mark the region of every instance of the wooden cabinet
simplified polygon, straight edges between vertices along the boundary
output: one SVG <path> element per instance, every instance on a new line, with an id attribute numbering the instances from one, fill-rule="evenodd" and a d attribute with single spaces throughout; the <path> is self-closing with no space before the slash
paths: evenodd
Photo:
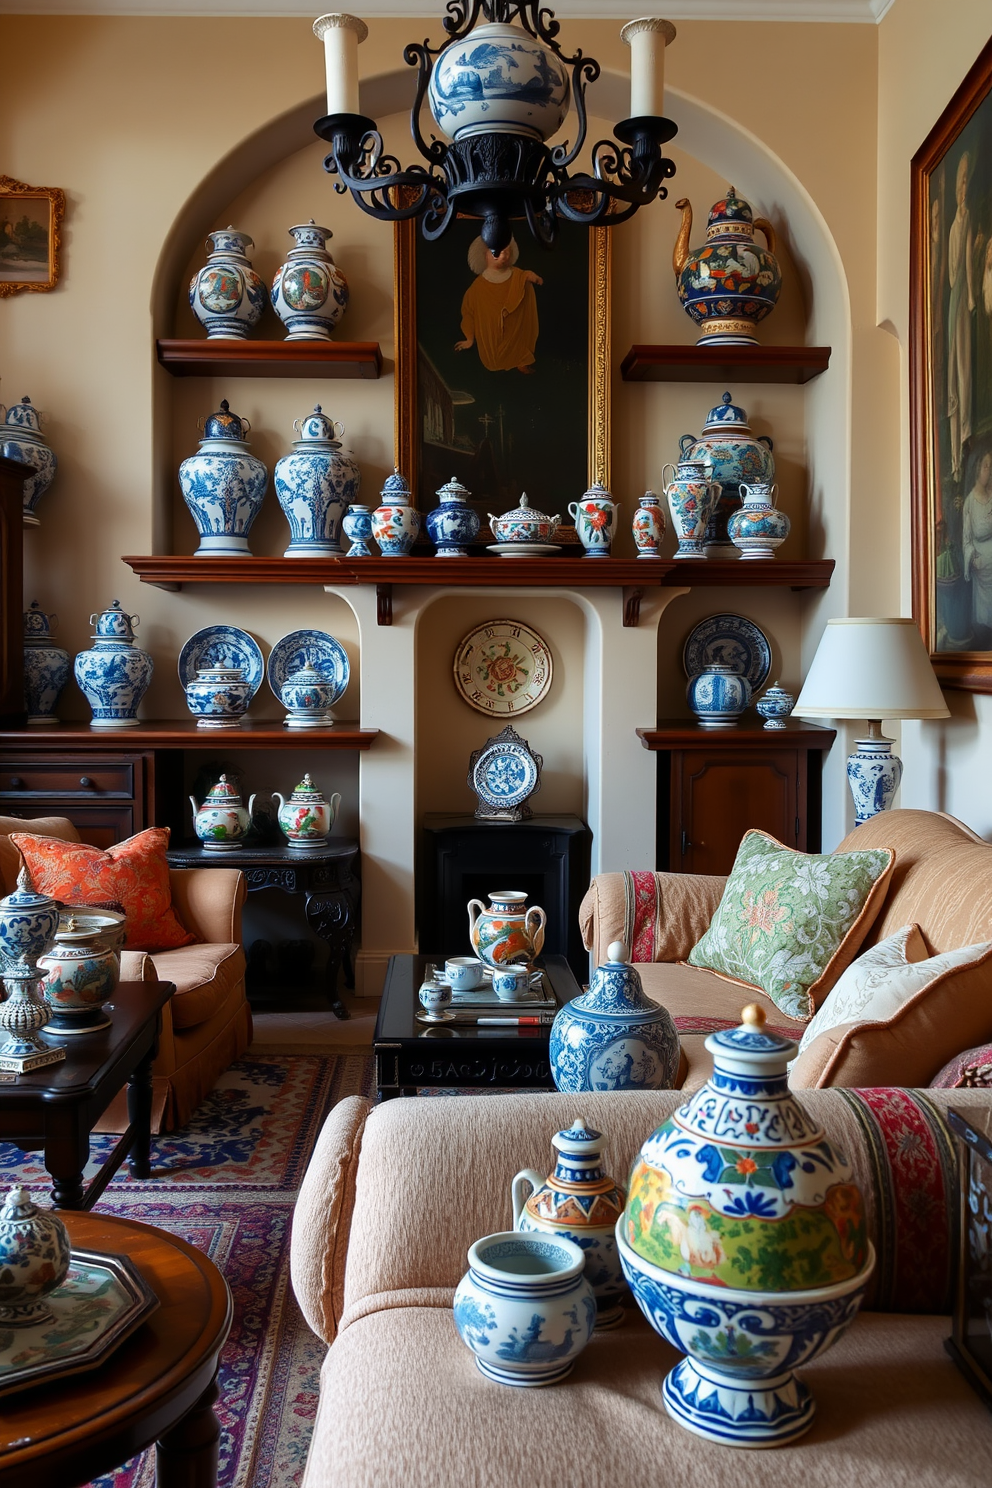
<path id="1" fill-rule="evenodd" d="M 692 720 L 669 720 L 637 731 L 645 747 L 659 754 L 657 868 L 675 871 L 722 875 L 730 871 L 742 836 L 750 828 L 761 828 L 788 846 L 804 852 L 820 850 L 820 759 L 835 739 L 835 731 L 789 718 L 784 729 L 765 729 L 757 717 L 725 729 L 706 728 Z"/>

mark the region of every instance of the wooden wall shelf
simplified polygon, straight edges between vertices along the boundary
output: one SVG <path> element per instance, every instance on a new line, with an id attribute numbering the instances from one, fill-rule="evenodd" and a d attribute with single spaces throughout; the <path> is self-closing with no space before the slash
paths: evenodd
<path id="1" fill-rule="evenodd" d="M 380 344 L 367 342 L 351 343 L 327 341 L 276 341 L 196 338 L 192 339 L 161 339 L 156 342 L 158 361 L 175 377 L 229 376 L 248 377 L 379 379 L 382 367 Z"/>
<path id="2" fill-rule="evenodd" d="M 676 345 L 634 345 L 621 362 L 622 379 L 627 381 L 702 382 L 736 382 L 804 384 L 827 369 L 831 353 L 830 347 L 782 346 L 731 346 L 715 347 Z"/>
<path id="3" fill-rule="evenodd" d="M 380 730 L 363 728 L 352 722 L 342 722 L 318 729 L 289 729 L 277 720 L 247 720 L 238 728 L 220 730 L 199 728 L 193 719 L 143 721 L 136 727 L 117 729 L 95 729 L 84 723 L 67 721 L 51 726 L 0 730 L 0 749 L 30 746 L 32 752 L 69 751 L 118 754 L 123 749 L 206 749 L 224 753 L 228 750 L 270 748 L 309 750 L 369 750 Z"/>
<path id="4" fill-rule="evenodd" d="M 830 748 L 836 736 L 836 731 L 793 716 L 787 717 L 783 729 L 766 729 L 760 717 L 746 713 L 734 727 L 720 728 L 706 727 L 692 717 L 660 720 L 653 728 L 644 727 L 636 730 L 644 748 L 652 752 L 704 748 L 709 752 L 737 753 L 743 743 L 773 750 L 794 750 L 798 747 L 823 752 Z"/>

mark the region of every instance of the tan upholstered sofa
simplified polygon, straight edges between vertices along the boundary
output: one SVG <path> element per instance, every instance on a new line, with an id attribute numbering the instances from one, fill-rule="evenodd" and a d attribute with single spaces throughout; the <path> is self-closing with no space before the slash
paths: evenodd
<path id="1" fill-rule="evenodd" d="M 186 1122 L 213 1087 L 221 1073 L 251 1044 L 252 1022 L 245 991 L 245 959 L 241 941 L 241 911 L 246 891 L 240 870 L 218 868 L 169 871 L 173 905 L 184 927 L 196 936 L 196 944 L 152 954 L 130 950 L 122 953 L 121 975 L 124 980 L 162 980 L 174 982 L 177 992 L 164 1009 L 159 1051 L 153 1066 L 153 1131 L 169 1131 Z M 30 820 L 0 817 L 0 889 L 4 895 L 14 889 L 20 858 L 15 844 L 7 840 L 11 832 L 26 832 L 78 842 L 76 827 L 64 817 Z M 106 1130 L 122 1129 L 127 1120 L 122 1096 L 119 1111 L 112 1105 L 100 1126 Z"/>

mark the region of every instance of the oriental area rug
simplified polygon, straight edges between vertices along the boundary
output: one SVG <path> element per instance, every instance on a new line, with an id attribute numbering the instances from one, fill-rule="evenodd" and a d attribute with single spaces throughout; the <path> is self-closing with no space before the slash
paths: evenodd
<path id="1" fill-rule="evenodd" d="M 373 1090 L 373 1060 L 367 1055 L 300 1054 L 277 1051 L 248 1054 L 230 1068 L 187 1126 L 152 1141 L 152 1179 L 140 1182 L 118 1174 L 98 1202 L 97 1210 L 141 1221 L 176 1234 L 208 1255 L 226 1277 L 234 1297 L 234 1322 L 220 1361 L 217 1413 L 221 1424 L 218 1488 L 293 1488 L 301 1479 L 317 1405 L 319 1372 L 326 1348 L 304 1322 L 292 1293 L 289 1276 L 289 1242 L 295 1198 L 326 1113 L 337 1100 Z M 38 1155 L 0 1142 L 0 1185 L 22 1182 L 45 1207 L 50 1206 L 50 1182 Z M 96 1481 L 100 1488 L 155 1488 L 154 1448 Z M 112 1148 L 114 1137 L 91 1137 L 91 1158 L 98 1161 Z"/>

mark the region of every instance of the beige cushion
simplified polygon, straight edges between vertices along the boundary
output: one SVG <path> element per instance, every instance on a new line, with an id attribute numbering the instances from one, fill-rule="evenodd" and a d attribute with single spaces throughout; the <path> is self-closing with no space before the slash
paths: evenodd
<path id="1" fill-rule="evenodd" d="M 928 973 L 924 968 L 909 970 L 928 961 L 928 952 L 918 925 L 914 923 L 902 927 L 891 936 L 866 950 L 850 964 L 805 1028 L 799 1046 L 800 1053 L 819 1035 L 839 1023 L 874 1020 L 890 1014 L 910 993 L 918 990 L 944 967 L 940 965 Z"/>
<path id="2" fill-rule="evenodd" d="M 192 944 L 167 951 L 154 953 L 153 959 L 158 979 L 175 983 L 176 991 L 171 1003 L 172 1021 L 176 1030 L 194 1027 L 208 1020 L 232 990 L 238 986 L 245 974 L 245 959 L 241 946 L 232 943 L 220 944 Z"/>

